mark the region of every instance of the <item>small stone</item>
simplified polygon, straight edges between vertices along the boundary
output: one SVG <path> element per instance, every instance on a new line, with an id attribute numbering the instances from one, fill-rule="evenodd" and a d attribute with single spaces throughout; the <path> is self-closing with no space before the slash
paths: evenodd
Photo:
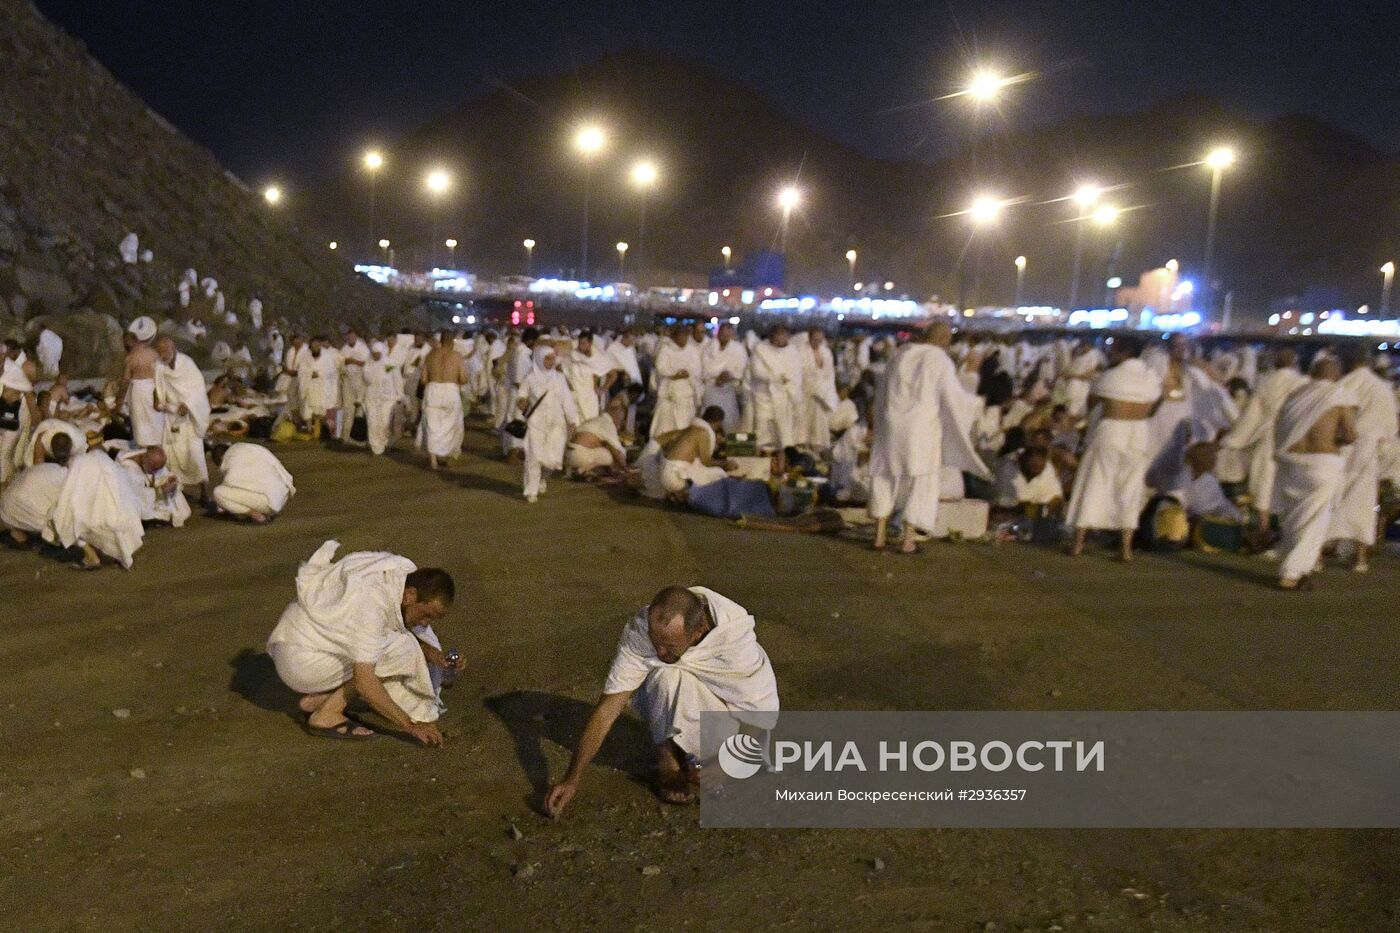
<path id="1" fill-rule="evenodd" d="M 882 872 L 885 868 L 885 864 L 882 859 L 877 857 L 872 860 L 871 865 L 873 871 L 877 873 Z"/>
<path id="2" fill-rule="evenodd" d="M 131 777 L 135 779 L 141 780 L 146 778 L 146 770 L 139 768 L 134 768 L 129 772 Z"/>
<path id="3" fill-rule="evenodd" d="M 521 841 L 524 837 L 523 833 L 514 823 L 510 823 L 508 831 L 508 836 L 514 841 Z"/>
<path id="4" fill-rule="evenodd" d="M 517 864 L 511 865 L 511 870 L 514 877 L 518 880 L 527 881 L 533 878 L 536 872 L 536 867 L 532 864 Z"/>
<path id="5" fill-rule="evenodd" d="M 654 865 L 646 865 L 641 870 L 641 874 L 645 877 L 655 877 L 661 873 L 661 867 Z"/>
<path id="6" fill-rule="evenodd" d="M 988 921 L 984 923 L 982 928 L 985 933 L 990 933 L 994 931 L 999 927 L 995 921 Z"/>
<path id="7" fill-rule="evenodd" d="M 840 618 L 841 616 L 839 612 L 832 612 L 830 617 L 834 620 Z"/>
<path id="8" fill-rule="evenodd" d="M 127 708 L 119 708 L 112 710 L 112 714 L 118 719 L 123 720 L 129 718 L 131 714 L 131 710 Z"/>

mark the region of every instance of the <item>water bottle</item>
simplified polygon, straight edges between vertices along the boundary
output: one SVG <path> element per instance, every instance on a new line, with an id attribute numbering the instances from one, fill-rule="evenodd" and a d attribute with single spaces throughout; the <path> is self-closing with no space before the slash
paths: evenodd
<path id="1" fill-rule="evenodd" d="M 446 651 L 444 654 L 445 665 L 442 680 L 442 686 L 446 687 L 450 686 L 454 683 L 457 672 L 456 668 L 461 656 L 460 652 L 454 648 Z"/>

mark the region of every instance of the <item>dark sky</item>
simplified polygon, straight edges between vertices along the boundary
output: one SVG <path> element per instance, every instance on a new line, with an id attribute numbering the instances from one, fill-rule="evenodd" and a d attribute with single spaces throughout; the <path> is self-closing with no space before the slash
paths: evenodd
<path id="1" fill-rule="evenodd" d="M 641 47 L 700 60 L 765 93 L 789 113 L 870 154 L 935 160 L 957 142 L 963 124 L 956 102 L 909 107 L 953 88 L 976 61 L 1039 76 L 1017 91 L 1011 124 L 1054 121 L 1077 111 L 1128 111 L 1183 91 L 1202 90 L 1249 117 L 1303 111 L 1361 135 L 1388 151 L 1400 151 L 1400 1 L 1322 2 L 1149 0 L 975 3 L 908 0 L 766 0 L 648 3 L 607 0 L 476 2 L 453 0 L 36 0 L 40 10 L 85 41 L 105 66 L 246 180 L 280 176 L 307 182 L 346 166 L 365 142 L 390 139 L 500 82 L 540 72 L 557 72 L 610 51 Z"/>

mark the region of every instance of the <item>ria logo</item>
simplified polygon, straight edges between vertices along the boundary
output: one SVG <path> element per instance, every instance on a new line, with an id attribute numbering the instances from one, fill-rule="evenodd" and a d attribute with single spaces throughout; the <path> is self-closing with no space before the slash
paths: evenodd
<path id="1" fill-rule="evenodd" d="M 752 736 L 740 733 L 729 737 L 720 747 L 717 757 L 721 770 L 728 776 L 735 779 L 745 779 L 751 777 L 759 771 L 764 762 L 764 743 Z"/>

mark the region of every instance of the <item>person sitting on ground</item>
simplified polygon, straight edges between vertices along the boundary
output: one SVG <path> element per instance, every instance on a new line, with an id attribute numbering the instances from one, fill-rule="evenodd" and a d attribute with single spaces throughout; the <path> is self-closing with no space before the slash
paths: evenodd
<path id="1" fill-rule="evenodd" d="M 734 466 L 729 460 L 717 460 L 715 456 L 723 431 L 724 410 L 718 406 L 709 406 L 687 428 L 657 436 L 643 450 L 638 460 L 642 482 L 642 493 L 649 498 L 685 502 L 690 486 L 703 486 L 723 479 Z"/>
<path id="2" fill-rule="evenodd" d="M 213 451 L 213 459 L 221 474 L 220 483 L 213 488 L 212 497 L 218 513 L 245 518 L 256 524 L 265 524 L 281 511 L 295 491 L 292 476 L 270 450 L 258 444 L 242 442 L 231 445 L 217 445 Z"/>
<path id="3" fill-rule="evenodd" d="M 1162 491 L 1179 502 L 1192 522 L 1208 517 L 1234 522 L 1244 522 L 1246 518 L 1244 511 L 1226 496 L 1215 473 L 1219 446 L 1211 442 L 1198 442 L 1188 447 L 1184 454 L 1182 467 L 1170 488 Z"/>
<path id="4" fill-rule="evenodd" d="M 626 454 L 619 433 L 626 420 L 628 404 L 626 395 L 613 396 L 602 414 L 584 421 L 580 424 L 568 446 L 566 454 L 566 466 L 577 475 L 587 477 L 625 473 L 627 469 Z"/>
<path id="5" fill-rule="evenodd" d="M 1004 461 L 998 476 L 996 506 L 1043 514 L 1057 514 L 1063 505 L 1064 493 L 1060 480 L 1046 449 L 1028 447 L 1016 453 L 1014 460 Z"/>
<path id="6" fill-rule="evenodd" d="M 68 473 L 67 465 L 74 448 L 72 440 L 67 434 L 60 433 L 52 437 L 46 448 L 44 461 L 22 470 L 0 495 L 0 524 L 8 533 L 7 543 L 22 546 L 28 543 L 31 535 L 40 534 L 49 528 L 52 515 Z"/>
<path id="7" fill-rule="evenodd" d="M 113 459 L 124 471 L 141 507 L 142 521 L 165 523 L 177 528 L 182 527 L 191 514 L 191 509 L 176 476 L 169 470 L 165 451 L 161 446 L 138 448 L 114 454 Z"/>
<path id="8" fill-rule="evenodd" d="M 735 602 L 705 587 L 667 586 L 627 624 L 598 701 L 590 715 L 564 776 L 550 788 L 544 805 L 549 815 L 557 819 L 575 796 L 584 770 L 596 755 L 623 709 L 632 701 L 649 728 L 656 757 L 656 792 L 664 802 L 681 804 L 693 801 L 702 767 L 707 773 L 720 744 L 736 731 L 758 736 L 775 725 L 780 703 L 772 663 L 756 638 L 754 617 Z M 702 713 L 727 713 L 732 719 L 728 733 L 707 723 L 702 730 Z"/>
<path id="9" fill-rule="evenodd" d="M 355 552 L 333 561 L 340 542 L 325 542 L 297 572 L 297 598 L 287 605 L 266 646 L 282 683 L 301 695 L 298 706 L 306 715 L 305 730 L 312 736 L 360 741 L 372 737 L 373 730 L 350 718 L 345 710 L 353 698 L 362 698 L 375 712 L 426 746 L 442 746 L 444 738 L 436 723 L 442 709 L 431 680 L 429 664 L 445 668 L 449 662 L 440 650 L 411 633 L 418 626 L 431 633 L 430 624 L 442 618 L 455 600 L 455 582 L 445 570 L 418 567 L 406 558 L 385 552 Z M 453 667 L 454 673 L 462 668 L 460 658 Z"/>
<path id="10" fill-rule="evenodd" d="M 68 472 L 51 513 L 50 526 L 44 533 L 45 538 L 66 548 L 81 547 L 83 559 L 76 567 L 82 570 L 98 570 L 104 555 L 130 570 L 136 551 L 141 547 L 144 537 L 143 504 L 138 493 L 142 487 L 102 449 L 96 449 L 70 458 Z"/>

